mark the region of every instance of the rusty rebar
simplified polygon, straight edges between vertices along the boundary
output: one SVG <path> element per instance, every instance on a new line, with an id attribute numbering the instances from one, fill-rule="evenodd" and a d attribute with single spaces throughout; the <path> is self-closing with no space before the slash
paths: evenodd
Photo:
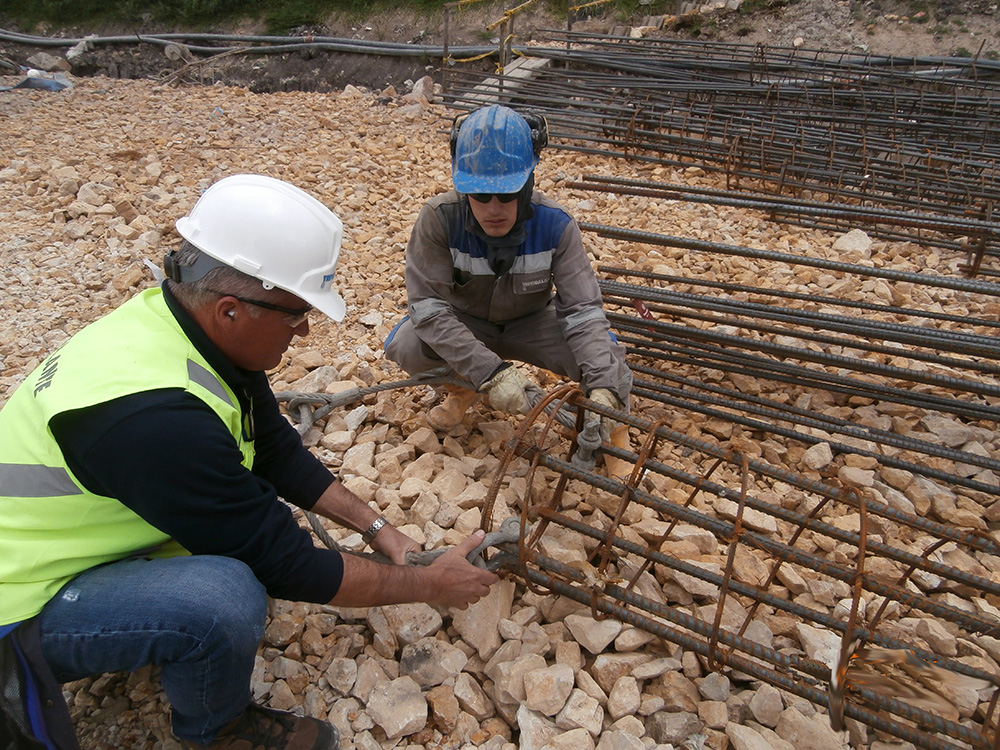
<path id="1" fill-rule="evenodd" d="M 668 429 L 663 419 L 654 421 L 588 401 L 579 390 L 567 385 L 546 398 L 567 408 L 589 411 L 628 425 L 641 446 L 635 452 L 605 444 L 602 451 L 633 466 L 628 478 L 613 478 L 572 464 L 576 436 L 539 409 L 520 425 L 495 476 L 491 493 L 498 491 L 517 457 L 529 460 L 528 491 L 519 510 L 523 518 L 536 520 L 532 536 L 507 549 L 512 573 L 535 591 L 549 590 L 589 606 L 596 617 L 615 617 L 698 654 L 713 669 L 732 669 L 826 706 L 830 666 L 756 641 L 744 633 L 761 604 L 844 638 L 858 636 L 886 648 L 907 649 L 943 668 L 997 685 L 994 675 L 880 632 L 890 601 L 931 619 L 953 623 L 968 633 L 997 634 L 1000 626 L 989 618 L 944 604 L 912 584 L 915 572 L 926 571 L 983 596 L 1000 594 L 1000 585 L 935 559 L 942 544 L 996 555 L 1000 546 L 990 537 L 902 513 L 848 491 L 799 476 L 721 444 L 695 439 Z M 989 747 L 991 727 L 974 719 L 956 722 L 871 690 L 852 688 L 846 693 L 843 714 L 922 747 L 936 750 Z M 842 585 L 852 614 L 843 617 L 825 610 L 813 599 L 801 604 L 774 587 L 777 565 L 762 584 L 745 580 L 735 567 L 738 551 L 757 555 Z M 693 612 L 648 597 L 648 571 L 673 571 L 706 582 L 719 593 Z M 720 568 L 716 571 L 680 558 L 661 546 L 671 539 L 677 521 L 710 531 L 718 543 Z M 755 487 L 774 478 L 822 498 L 808 513 L 758 499 Z M 921 530 L 934 541 L 917 554 L 889 544 L 883 525 L 875 537 L 869 513 Z M 572 516 L 560 509 L 567 489 L 576 481 L 607 497 L 607 502 L 590 500 L 609 512 L 597 525 L 575 511 Z M 667 523 L 667 531 L 653 543 L 625 532 L 624 517 L 635 503 Z M 561 546 L 588 554 L 587 562 L 562 561 L 540 553 L 542 541 L 554 526 L 579 536 L 581 543 Z M 826 515 L 838 516 L 844 508 L 860 512 L 860 528 L 854 532 L 828 523 Z M 818 534 L 846 547 L 835 562 L 813 551 Z M 721 516 L 711 502 L 692 504 L 696 494 L 706 494 L 734 502 L 733 515 Z M 880 559 L 901 563 L 893 583 L 867 562 Z M 721 618 L 728 597 L 736 597 L 743 624 Z M 661 494 L 666 487 L 691 489 L 683 505 Z M 766 531 L 750 512 L 772 516 L 778 523 Z M 862 598 L 869 604 L 867 622 L 858 611 Z"/>

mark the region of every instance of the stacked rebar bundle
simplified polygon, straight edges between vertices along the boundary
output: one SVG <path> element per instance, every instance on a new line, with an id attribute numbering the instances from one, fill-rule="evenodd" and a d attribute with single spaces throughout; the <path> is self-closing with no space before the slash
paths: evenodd
<path id="1" fill-rule="evenodd" d="M 889 238 L 941 239 L 945 247 L 971 250 L 979 259 L 997 250 L 995 207 L 1000 194 L 1000 63 L 956 58 L 903 59 L 762 47 L 564 34 L 553 39 L 573 48 L 531 48 L 528 53 L 553 60 L 553 65 L 512 89 L 497 78 L 496 95 L 546 114 L 555 147 L 619 155 L 680 167 L 695 165 L 726 175 L 729 187 L 833 201 L 845 207 L 877 207 L 896 211 Z M 484 88 L 470 78 L 452 87 L 456 107 L 480 104 Z M 933 231 L 906 228 L 906 214 L 952 217 L 955 223 L 941 222 Z M 962 222 L 972 220 L 993 228 L 991 232 L 966 232 Z M 851 218 L 826 216 L 827 225 L 845 226 Z M 802 217 L 790 209 L 775 215 L 788 221 Z M 872 219 L 872 233 L 881 236 L 882 226 Z"/>

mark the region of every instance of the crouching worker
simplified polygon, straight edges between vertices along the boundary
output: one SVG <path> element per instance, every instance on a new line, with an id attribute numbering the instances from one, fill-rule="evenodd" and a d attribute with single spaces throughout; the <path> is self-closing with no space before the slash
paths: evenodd
<path id="1" fill-rule="evenodd" d="M 602 297 L 576 222 L 563 207 L 534 190 L 534 171 L 548 135 L 543 117 L 522 115 L 509 108 L 493 104 L 455 121 L 451 136 L 453 190 L 431 199 L 421 210 L 408 243 L 405 268 L 408 314 L 393 330 L 385 345 L 386 356 L 412 375 L 454 375 L 473 384 L 475 390 L 449 386 L 444 401 L 426 414 L 429 425 L 445 431 L 454 427 L 482 393 L 494 408 L 511 413 L 526 413 L 542 391 L 513 362 L 524 362 L 576 380 L 591 399 L 618 410 L 628 405 L 632 376 L 625 362 L 625 349 L 613 338 L 602 305 Z"/>
<path id="2" fill-rule="evenodd" d="M 184 748 L 339 748 L 338 730 L 326 722 L 264 708 L 251 702 L 251 672 L 265 625 L 267 597 L 355 607 L 419 601 L 461 609 L 483 597 L 497 577 L 464 560 L 482 537 L 478 532 L 425 568 L 406 567 L 405 556 L 419 546 L 344 487 L 302 444 L 298 434 L 281 415 L 264 371 L 275 367 L 294 336 L 309 333 L 308 316 L 314 309 L 340 321 L 346 306 L 332 284 L 343 234 L 340 220 L 316 199 L 288 183 L 262 176 L 240 174 L 214 183 L 177 227 L 185 242 L 165 259 L 166 280 L 160 288 L 146 290 L 72 337 L 27 377 L 0 412 L 0 669 L 5 689 L 0 727 L 11 733 L 49 734 L 51 748 L 77 746 L 58 684 L 101 673 L 158 665 L 171 707 L 172 730 Z M 397 564 L 383 564 L 315 546 L 278 496 L 362 533 L 370 545 Z"/>

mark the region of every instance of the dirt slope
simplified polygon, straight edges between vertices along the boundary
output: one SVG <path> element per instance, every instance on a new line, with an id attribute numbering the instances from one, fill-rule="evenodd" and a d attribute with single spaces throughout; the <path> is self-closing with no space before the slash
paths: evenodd
<path id="1" fill-rule="evenodd" d="M 665 16 L 648 14 L 579 16 L 573 23 L 572 30 L 606 34 L 628 34 L 641 27 L 645 35 L 716 41 L 899 56 L 979 56 L 985 60 L 1000 57 L 1000 13 L 992 0 L 940 0 L 932 4 L 915 0 L 746 0 L 739 10 L 713 10 L 685 15 L 680 21 L 661 23 Z M 379 90 L 391 85 L 398 88 L 429 73 L 440 81 L 444 64 L 440 57 L 397 57 L 305 51 L 278 55 L 239 55 L 193 70 L 196 80 L 244 86 L 256 93 L 297 90 L 336 92 L 348 84 Z M 296 30 L 296 35 L 311 34 L 358 40 L 455 47 L 499 44 L 502 27 L 489 28 L 503 17 L 506 6 L 500 1 L 456 9 L 446 21 L 444 14 L 422 15 L 407 11 L 382 12 L 361 20 L 332 15 L 321 25 Z M 79 59 L 72 71 L 78 75 L 103 75 L 113 78 L 166 78 L 184 64 L 167 60 L 160 45 L 105 45 Z M 545 43 L 553 30 L 565 30 L 567 22 L 543 8 L 529 7 L 513 16 L 514 44 Z M 37 48 L 0 42 L 0 56 L 22 65 Z M 216 31 L 223 33 L 266 34 L 262 23 L 249 21 Z M 26 32 L 72 37 L 83 36 L 88 29 L 20 29 Z M 163 32 L 162 28 L 98 29 L 101 35 Z M 496 64 L 493 58 L 459 64 L 458 69 L 489 71 Z M 661 0 L 642 9 L 662 13 L 676 8 L 674 0 Z"/>

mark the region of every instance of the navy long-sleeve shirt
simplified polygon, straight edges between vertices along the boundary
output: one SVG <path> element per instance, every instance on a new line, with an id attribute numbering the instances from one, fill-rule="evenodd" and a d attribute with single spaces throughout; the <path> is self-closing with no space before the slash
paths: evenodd
<path id="1" fill-rule="evenodd" d="M 180 389 L 165 389 L 143 392 L 58 416 L 50 426 L 71 470 L 89 491 L 117 499 L 194 554 L 224 555 L 246 562 L 273 598 L 326 603 L 336 594 L 343 576 L 343 560 L 339 552 L 315 547 L 308 532 L 300 528 L 279 496 L 308 511 L 335 479 L 326 467 L 302 445 L 299 435 L 281 414 L 265 373 L 239 370 L 226 359 L 165 287 L 165 301 L 191 341 L 239 396 L 246 429 L 254 431 L 255 457 L 252 472 L 243 467 L 240 449 L 222 421 L 202 400 Z"/>

